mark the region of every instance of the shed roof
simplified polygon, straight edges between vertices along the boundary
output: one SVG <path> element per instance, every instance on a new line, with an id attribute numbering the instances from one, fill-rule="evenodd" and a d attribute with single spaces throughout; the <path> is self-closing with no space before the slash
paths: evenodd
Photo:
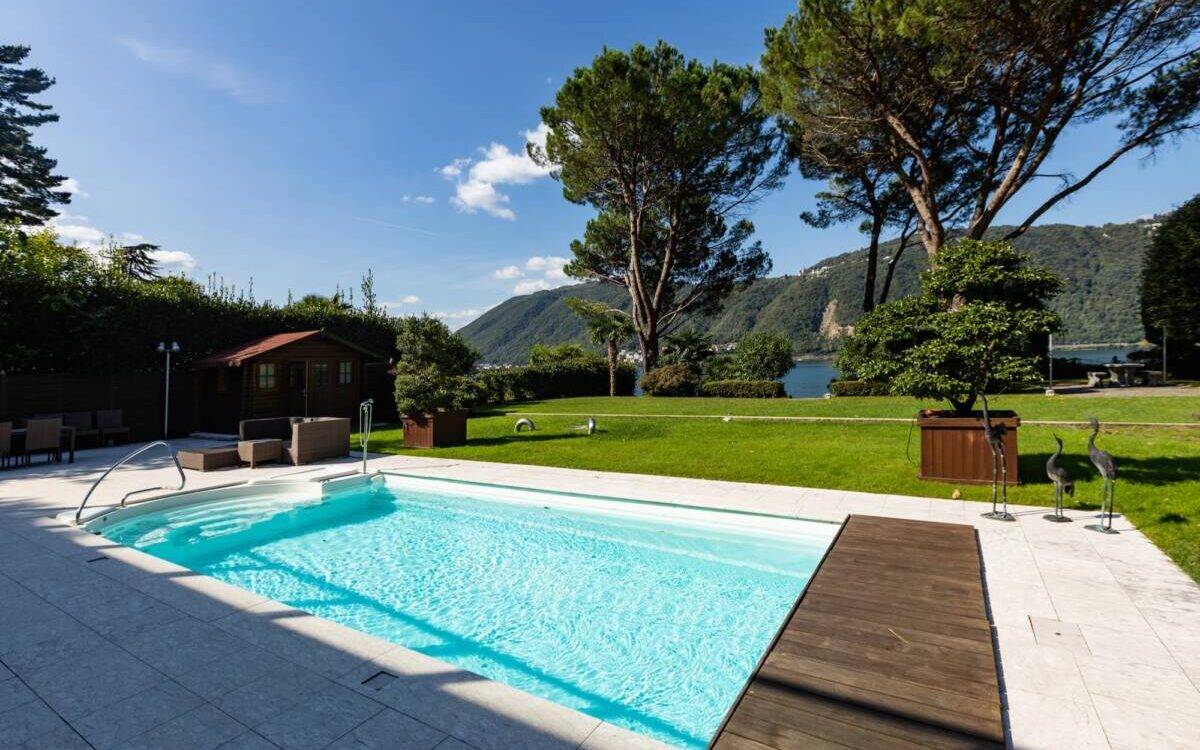
<path id="1" fill-rule="evenodd" d="M 274 334 L 252 339 L 234 347 L 222 350 L 193 362 L 192 367 L 202 369 L 226 366 L 237 367 L 249 360 L 278 348 L 319 336 L 370 356 L 378 355 L 350 342 L 330 334 L 322 329 Z"/>

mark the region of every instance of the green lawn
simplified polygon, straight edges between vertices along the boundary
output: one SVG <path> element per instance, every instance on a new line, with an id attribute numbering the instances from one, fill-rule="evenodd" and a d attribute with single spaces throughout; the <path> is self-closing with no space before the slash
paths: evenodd
<path id="1" fill-rule="evenodd" d="M 599 414 L 627 413 L 635 414 L 862 417 L 912 417 L 918 409 L 941 406 L 904 397 L 839 398 L 823 399 L 725 399 L 711 398 L 585 397 L 526 402 L 501 407 L 505 411 Z M 1158 397 L 1086 396 L 1047 396 L 1040 394 L 1001 395 L 989 397 L 989 408 L 1016 410 L 1024 419 L 1085 421 L 1088 416 L 1095 416 L 1102 421 L 1200 423 L 1200 388 L 1195 396 Z"/>
<path id="2" fill-rule="evenodd" d="M 917 409 L 908 399 L 837 399 L 813 402 L 695 399 L 563 399 L 514 406 L 513 411 L 583 412 L 597 415 L 599 433 L 590 437 L 573 428 L 584 420 L 573 416 L 537 416 L 537 432 L 513 434 L 514 417 L 493 413 L 470 419 L 467 446 L 429 450 L 404 450 L 400 429 L 381 429 L 372 434 L 371 449 L 386 452 L 578 468 L 948 498 L 956 486 L 917 480 L 918 436 L 914 429 L 907 459 L 908 423 L 806 422 L 603 417 L 603 413 L 710 414 L 788 414 L 842 416 L 907 416 Z M 1117 508 L 1194 577 L 1200 581 L 1200 427 L 1128 427 L 1103 430 L 1098 443 L 1118 458 Z M 1054 446 L 1052 433 L 1064 438 L 1067 454 L 1062 462 L 1077 478 L 1076 507 L 1095 507 L 1101 487 L 1086 455 L 1087 430 L 1079 427 L 1024 425 L 1019 432 L 1021 486 L 1009 488 L 1011 503 L 1049 505 L 1053 493 L 1043 466 Z M 996 398 L 996 408 L 1017 408 L 1024 418 L 1079 420 L 1090 414 L 1113 421 L 1189 421 L 1200 408 L 1200 398 L 1146 398 L 1013 396 Z M 988 500 L 989 487 L 958 486 L 965 499 Z"/>

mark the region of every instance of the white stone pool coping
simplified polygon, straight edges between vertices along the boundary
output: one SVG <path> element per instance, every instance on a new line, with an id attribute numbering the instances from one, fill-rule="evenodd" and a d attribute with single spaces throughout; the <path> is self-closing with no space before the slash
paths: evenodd
<path id="1" fill-rule="evenodd" d="M 463 670 L 190 571 L 57 521 L 56 513 L 73 508 L 94 478 L 126 449 L 83 452 L 78 463 L 0 472 L 0 738 L 17 747 L 395 747 L 399 737 L 411 748 L 662 748 L 662 744 Z M 1040 518 L 1045 509 L 1014 506 L 1019 521 L 1007 524 L 980 519 L 983 503 L 466 461 L 391 456 L 370 459 L 370 470 L 835 522 L 852 513 L 974 524 L 978 530 L 1000 659 L 1006 722 L 1014 748 L 1195 748 L 1200 740 L 1200 589 L 1143 536 L 1118 518 L 1119 535 L 1106 536 L 1083 530 L 1094 514 L 1073 511 L 1076 524 L 1050 524 Z M 188 474 L 188 489 L 237 481 L 308 478 L 354 469 L 352 459 L 319 467 L 275 466 Z M 151 472 L 120 470 L 96 494 L 111 498 L 145 485 Z M 361 682 L 381 669 L 401 677 L 378 690 Z"/>

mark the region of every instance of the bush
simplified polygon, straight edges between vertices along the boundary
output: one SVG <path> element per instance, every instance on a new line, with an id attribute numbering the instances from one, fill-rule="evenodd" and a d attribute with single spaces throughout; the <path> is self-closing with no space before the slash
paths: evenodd
<path id="1" fill-rule="evenodd" d="M 488 403 L 495 403 L 578 396 L 609 395 L 609 372 L 607 363 L 596 358 L 571 360 L 508 368 L 484 370 L 477 375 L 482 400 Z M 617 369 L 617 395 L 632 395 L 636 378 L 635 368 L 627 363 L 619 363 Z"/>
<path id="2" fill-rule="evenodd" d="M 641 381 L 641 387 L 646 394 L 653 396 L 695 396 L 699 390 L 700 378 L 693 368 L 683 364 L 667 364 L 651 370 L 644 375 Z"/>
<path id="3" fill-rule="evenodd" d="M 782 383 L 776 380 L 720 380 L 704 382 L 701 387 L 701 395 L 708 397 L 743 398 L 785 398 L 787 394 Z"/>
<path id="4" fill-rule="evenodd" d="M 793 350 L 790 339 L 781 334 L 772 332 L 760 332 L 746 335 L 739 342 L 734 354 L 735 365 L 741 379 L 748 380 L 776 380 L 783 377 L 794 365 L 792 357 Z"/>
<path id="5" fill-rule="evenodd" d="M 529 365 L 548 365 L 579 360 L 592 361 L 598 359 L 597 355 L 585 349 L 582 345 L 571 343 L 557 345 L 535 344 L 530 348 Z"/>
<path id="6" fill-rule="evenodd" d="M 885 396 L 890 394 L 889 386 L 885 383 L 875 381 L 855 380 L 834 380 L 829 385 L 829 391 L 832 396 L 841 397 Z"/>
<path id="7" fill-rule="evenodd" d="M 704 381 L 742 380 L 736 359 L 731 355 L 723 354 L 712 357 L 705 361 L 702 368 Z"/>
<path id="8" fill-rule="evenodd" d="M 461 409 L 471 406 L 478 398 L 478 385 L 466 375 L 474 366 L 479 354 L 460 336 L 452 332 L 442 321 L 427 315 L 402 318 L 397 321 L 397 349 L 401 355 L 395 366 L 396 376 L 394 389 L 398 412 L 402 415 L 413 415 L 432 412 L 441 409 Z"/>

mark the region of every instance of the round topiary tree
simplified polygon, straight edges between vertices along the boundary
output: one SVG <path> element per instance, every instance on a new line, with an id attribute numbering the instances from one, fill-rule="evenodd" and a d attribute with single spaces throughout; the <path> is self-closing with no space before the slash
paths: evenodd
<path id="1" fill-rule="evenodd" d="M 406 445 L 417 447 L 465 443 L 465 411 L 478 397 L 478 386 L 468 375 L 478 359 L 478 352 L 439 320 L 428 315 L 401 318 L 396 323 L 398 359 L 395 365 L 395 395 L 398 411 L 402 415 Z"/>
<path id="2" fill-rule="evenodd" d="M 1047 308 L 1044 302 L 1058 292 L 1063 282 L 1050 271 L 1027 265 L 1028 258 L 1007 243 L 962 240 L 942 250 L 936 265 L 922 275 L 922 294 L 881 305 L 860 319 L 839 353 L 837 364 L 845 377 L 884 383 L 892 394 L 948 401 L 957 414 L 969 414 L 983 390 L 1000 391 L 1039 379 L 1038 358 L 1032 351 L 1037 339 L 1059 329 L 1061 322 L 1057 314 Z"/>
<path id="3" fill-rule="evenodd" d="M 1141 281 L 1141 297 L 1142 319 L 1147 339 L 1158 345 L 1160 358 L 1164 331 L 1167 337 L 1169 368 L 1178 375 L 1193 376 L 1200 371 L 1200 299 L 1196 289 L 1200 274 L 1200 196 L 1196 196 L 1167 216 L 1156 229 L 1145 259 Z"/>

